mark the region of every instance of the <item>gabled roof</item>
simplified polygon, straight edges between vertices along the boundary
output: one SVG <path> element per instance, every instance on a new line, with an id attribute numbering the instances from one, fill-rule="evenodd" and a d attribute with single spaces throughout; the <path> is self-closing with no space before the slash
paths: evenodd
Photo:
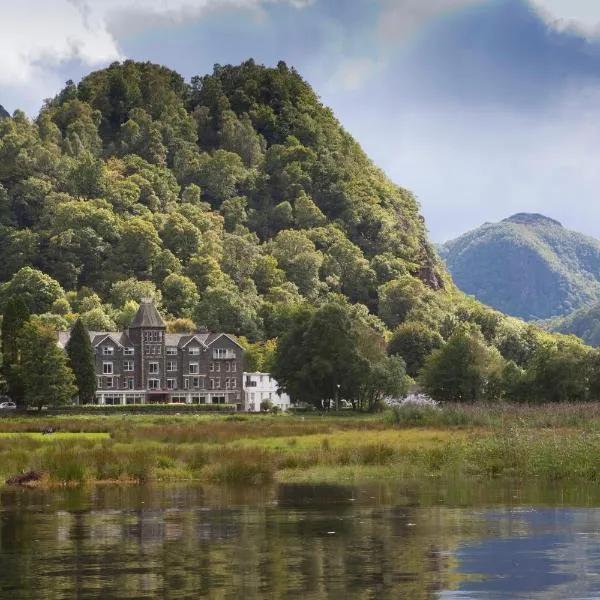
<path id="1" fill-rule="evenodd" d="M 229 334 L 223 333 L 212 333 L 208 335 L 208 338 L 205 343 L 207 346 L 211 346 L 213 344 L 222 337 L 226 337 L 240 348 L 244 350 L 243 346 L 237 341 L 235 337 Z"/>
<path id="2" fill-rule="evenodd" d="M 191 341 L 195 340 L 202 346 L 206 348 L 207 347 L 206 340 L 208 338 L 208 334 L 203 333 L 201 334 L 190 334 L 187 339 L 182 339 L 180 342 L 180 347 L 183 348 L 187 346 Z"/>
<path id="3" fill-rule="evenodd" d="M 154 304 L 151 300 L 143 299 L 138 310 L 129 327 L 130 329 L 137 328 L 166 328 L 166 325 L 156 308 Z"/>
<path id="4" fill-rule="evenodd" d="M 92 346 L 96 347 L 103 342 L 107 340 L 111 341 L 116 345 L 122 347 L 132 347 L 133 345 L 126 332 L 101 332 L 89 331 L 88 333 Z M 65 348 L 69 341 L 71 334 L 71 330 L 58 332 L 58 345 L 63 348 Z"/>

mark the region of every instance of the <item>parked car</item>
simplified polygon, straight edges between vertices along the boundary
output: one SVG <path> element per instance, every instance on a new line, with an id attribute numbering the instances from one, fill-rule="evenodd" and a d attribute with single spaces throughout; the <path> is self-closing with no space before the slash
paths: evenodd
<path id="1" fill-rule="evenodd" d="M 16 405 L 14 402 L 10 401 L 7 401 L 0 403 L 0 410 L 14 410 L 16 409 Z"/>

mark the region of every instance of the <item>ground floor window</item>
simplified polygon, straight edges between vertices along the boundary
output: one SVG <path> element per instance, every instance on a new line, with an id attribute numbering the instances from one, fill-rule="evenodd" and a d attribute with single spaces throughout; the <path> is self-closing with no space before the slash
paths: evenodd
<path id="1" fill-rule="evenodd" d="M 226 397 L 224 396 L 213 396 L 212 399 L 212 403 L 215 404 L 225 404 L 226 402 Z"/>
<path id="2" fill-rule="evenodd" d="M 160 380 L 158 379 L 149 379 L 148 382 L 148 389 L 153 390 L 159 389 L 160 385 Z"/>
<path id="3" fill-rule="evenodd" d="M 105 395 L 104 398 L 104 404 L 107 405 L 120 405 L 121 403 L 121 397 L 117 395 L 114 396 L 110 395 Z"/>
<path id="4" fill-rule="evenodd" d="M 176 395 L 178 396 L 172 396 L 171 399 L 171 403 L 180 404 L 185 404 L 186 402 L 186 396 L 180 395 Z"/>
<path id="5" fill-rule="evenodd" d="M 191 397 L 192 404 L 206 404 L 206 396 L 198 396 L 196 395 Z"/>
<path id="6" fill-rule="evenodd" d="M 144 404 L 144 395 L 142 394 L 126 394 L 126 404 L 130 405 L 137 404 Z"/>

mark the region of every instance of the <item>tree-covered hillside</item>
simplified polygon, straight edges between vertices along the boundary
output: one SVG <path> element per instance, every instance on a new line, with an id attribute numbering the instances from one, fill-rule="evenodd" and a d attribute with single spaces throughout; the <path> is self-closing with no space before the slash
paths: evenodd
<path id="1" fill-rule="evenodd" d="M 21 112 L 0 123 L 0 281 L 5 281 L 4 294 L 31 287 L 36 289 L 33 310 L 62 314 L 90 312 L 107 327 L 118 317 L 104 303 L 117 310 L 155 286 L 167 313 L 257 338 L 276 333 L 271 327 L 281 307 L 308 299 L 314 302 L 332 292 L 380 313 L 382 287 L 403 276 L 434 291 L 444 286 L 444 273 L 429 243 L 414 195 L 390 182 L 372 163 L 300 76 L 282 62 L 272 70 L 249 61 L 240 66 L 216 66 L 213 75 L 193 78 L 190 84 L 165 67 L 128 61 L 88 75 L 78 86 L 70 82 L 55 99 L 48 101 L 33 124 Z M 63 298 L 62 290 L 80 293 Z M 37 299 L 40 288 L 49 292 Z"/>
<path id="2" fill-rule="evenodd" d="M 298 384 L 314 400 L 322 399 L 323 390 L 343 393 L 362 406 L 375 406 L 382 393 L 404 388 L 404 367 L 413 378 L 421 374 L 426 389 L 446 399 L 515 398 L 539 400 L 559 390 L 547 372 L 560 372 L 564 381 L 575 382 L 564 395 L 591 398 L 599 389 L 588 376 L 581 389 L 581 370 L 590 368 L 597 355 L 573 337 L 556 336 L 491 309 L 456 290 L 429 241 L 414 195 L 390 182 L 373 164 L 301 77 L 283 63 L 269 69 L 249 61 L 239 66 L 216 66 L 212 75 L 193 78 L 189 83 L 172 71 L 153 64 L 128 61 L 88 75 L 77 86 L 71 82 L 53 99 L 47 102 L 33 123 L 20 111 L 0 121 L 0 311 L 18 305 L 27 316 L 29 331 L 47 337 L 50 330 L 71 327 L 79 317 L 86 328 L 98 331 L 126 327 L 144 297 L 153 296 L 173 332 L 202 326 L 246 337 L 248 369 L 275 368 L 288 388 L 298 368 L 296 347 L 303 349 L 303 372 L 315 389 Z M 4 377 L 19 376 L 18 351 L 3 366 Z M 333 386 L 352 359 L 354 379 Z M 7 335 L 20 339 L 6 317 Z"/>
<path id="3" fill-rule="evenodd" d="M 600 300 L 600 241 L 566 229 L 556 221 L 537 214 L 517 214 L 498 223 L 487 223 L 442 246 L 440 251 L 456 284 L 460 289 L 502 312 L 529 320 L 546 318 L 569 313 L 594 300 Z"/>
<path id="4" fill-rule="evenodd" d="M 550 331 L 559 333 L 576 335 L 586 343 L 592 346 L 600 347 L 600 302 L 596 302 L 584 307 L 568 315 L 561 317 L 557 317 L 540 322 L 539 325 Z"/>

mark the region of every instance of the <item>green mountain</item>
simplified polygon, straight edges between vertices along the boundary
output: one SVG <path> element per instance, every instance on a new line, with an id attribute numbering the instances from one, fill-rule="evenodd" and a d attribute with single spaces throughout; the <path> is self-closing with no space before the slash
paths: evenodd
<path id="1" fill-rule="evenodd" d="M 558 222 L 542 215 L 521 213 L 497 223 L 487 223 L 440 247 L 440 254 L 444 259 L 455 283 L 462 291 L 475 296 L 478 300 L 507 314 L 530 320 L 547 318 L 567 314 L 595 300 L 600 300 L 600 241 L 566 229 Z"/>
<path id="2" fill-rule="evenodd" d="M 35 123 L 19 112 L 0 122 L 0 283 L 0 301 L 14 292 L 29 292 L 33 309 L 70 322 L 74 313 L 85 314 L 93 327 L 125 322 L 127 303 L 149 293 L 157 297 L 168 316 L 193 318 L 201 324 L 257 338 L 276 335 L 284 308 L 306 300 L 316 303 L 335 293 L 377 315 L 391 308 L 382 308 L 383 286 L 400 278 L 434 292 L 448 284 L 448 277 L 428 238 L 415 196 L 385 178 L 297 72 L 282 62 L 270 69 L 250 61 L 239 66 L 216 66 L 213 74 L 186 80 L 163 66 L 129 61 L 92 73 L 76 85 L 70 81 L 56 97 L 46 103 Z"/>
<path id="3" fill-rule="evenodd" d="M 2 105 L 0 105 L 0 119 L 6 118 L 10 117 L 10 115 Z"/>
<path id="4" fill-rule="evenodd" d="M 557 317 L 536 323 L 551 332 L 575 335 L 580 338 L 586 343 L 592 346 L 600 347 L 600 302 L 596 302 L 582 308 L 568 315 L 561 317 Z"/>

